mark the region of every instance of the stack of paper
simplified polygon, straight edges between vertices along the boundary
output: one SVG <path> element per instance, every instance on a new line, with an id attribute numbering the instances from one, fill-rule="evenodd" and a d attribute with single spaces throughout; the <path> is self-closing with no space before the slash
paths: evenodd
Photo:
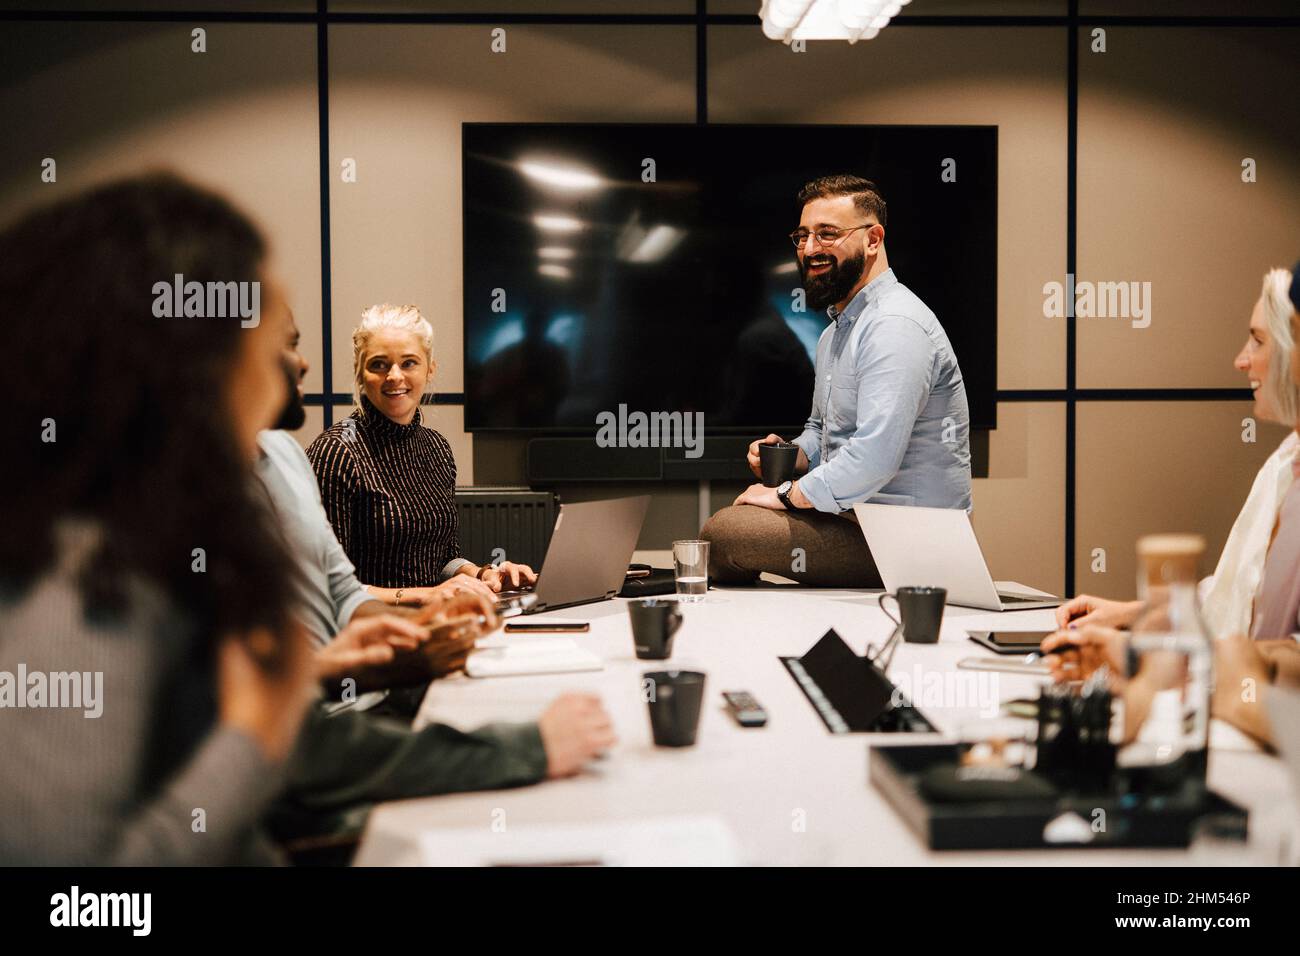
<path id="1" fill-rule="evenodd" d="M 467 658 L 466 673 L 471 677 L 487 677 L 574 672 L 599 670 L 603 668 L 602 660 L 590 652 L 579 648 L 574 641 L 567 639 L 541 638 L 533 640 L 520 640 L 497 646 L 480 647 Z"/>
<path id="2" fill-rule="evenodd" d="M 484 827 L 425 831 L 419 837 L 423 865 L 431 866 L 734 866 L 739 864 L 738 845 L 726 822 L 715 816 L 673 816 L 589 824 L 511 824 L 500 830 Z"/>

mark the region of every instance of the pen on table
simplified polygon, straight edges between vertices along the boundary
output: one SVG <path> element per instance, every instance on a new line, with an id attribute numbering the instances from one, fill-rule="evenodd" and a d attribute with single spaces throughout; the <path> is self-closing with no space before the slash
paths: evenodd
<path id="1" fill-rule="evenodd" d="M 1067 651 L 1080 649 L 1079 645 L 1067 643 L 1063 643 L 1046 651 L 1039 650 L 1034 652 L 1040 656 L 1044 656 L 1052 654 L 1059 654 Z"/>
<path id="2" fill-rule="evenodd" d="M 431 624 L 426 625 L 431 634 L 436 631 L 449 626 L 455 626 L 459 628 L 465 628 L 471 626 L 476 626 L 480 628 L 487 626 L 488 620 L 486 615 L 481 614 L 468 614 Z"/>
<path id="3" fill-rule="evenodd" d="M 1047 651 L 1037 650 L 1028 653 L 1025 658 L 1025 663 L 1037 663 L 1047 656 L 1060 654 L 1072 650 L 1079 650 L 1078 645 L 1067 643 L 1063 643 Z M 1065 662 L 1062 666 L 1068 668 L 1077 666 L 1069 662 Z"/>

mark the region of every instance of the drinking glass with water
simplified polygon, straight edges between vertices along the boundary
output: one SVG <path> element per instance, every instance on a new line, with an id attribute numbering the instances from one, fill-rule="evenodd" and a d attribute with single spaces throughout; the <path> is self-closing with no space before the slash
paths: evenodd
<path id="1" fill-rule="evenodd" d="M 676 590 L 679 602 L 686 603 L 704 602 L 708 584 L 708 566 L 709 542 L 701 540 L 680 540 L 673 542 L 673 553 L 675 568 Z"/>

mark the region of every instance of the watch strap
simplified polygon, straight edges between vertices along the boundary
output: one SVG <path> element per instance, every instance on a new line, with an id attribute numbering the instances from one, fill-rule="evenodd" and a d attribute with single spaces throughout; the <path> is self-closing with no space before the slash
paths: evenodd
<path id="1" fill-rule="evenodd" d="M 796 510 L 794 505 L 789 496 L 790 493 L 793 489 L 793 482 L 788 489 L 784 490 L 785 482 L 782 486 L 778 486 L 777 493 L 778 498 L 787 510 Z"/>

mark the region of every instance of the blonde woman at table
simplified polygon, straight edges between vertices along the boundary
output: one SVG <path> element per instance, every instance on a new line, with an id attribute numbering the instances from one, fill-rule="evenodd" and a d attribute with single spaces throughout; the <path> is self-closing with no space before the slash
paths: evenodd
<path id="1" fill-rule="evenodd" d="M 381 304 L 367 308 L 353 333 L 355 388 L 360 408 L 319 435 L 306 451 L 319 481 L 322 501 L 339 542 L 373 596 L 395 603 L 424 603 L 423 596 L 440 582 L 464 582 L 497 591 L 535 582 L 536 576 L 529 566 L 505 561 L 498 565 L 475 565 L 460 554 L 455 498 L 456 464 L 447 438 L 422 424 L 420 401 L 435 373 L 432 327 L 414 306 Z"/>
<path id="2" fill-rule="evenodd" d="M 1283 501 L 1293 483 L 1293 466 L 1300 443 L 1296 429 L 1300 402 L 1300 391 L 1289 371 L 1297 352 L 1289 289 L 1294 276 L 1285 269 L 1273 269 L 1265 275 L 1261 294 L 1250 315 L 1248 337 L 1233 363 L 1247 378 L 1254 395 L 1253 417 L 1293 428 L 1261 468 L 1228 537 L 1213 575 L 1200 582 L 1202 612 L 1213 635 L 1252 634 L 1255 602 L 1261 587 L 1265 562 Z M 1141 611 L 1142 601 L 1111 601 L 1083 593 L 1056 609 L 1058 627 L 1094 625 L 1112 628 L 1129 627 Z"/>

